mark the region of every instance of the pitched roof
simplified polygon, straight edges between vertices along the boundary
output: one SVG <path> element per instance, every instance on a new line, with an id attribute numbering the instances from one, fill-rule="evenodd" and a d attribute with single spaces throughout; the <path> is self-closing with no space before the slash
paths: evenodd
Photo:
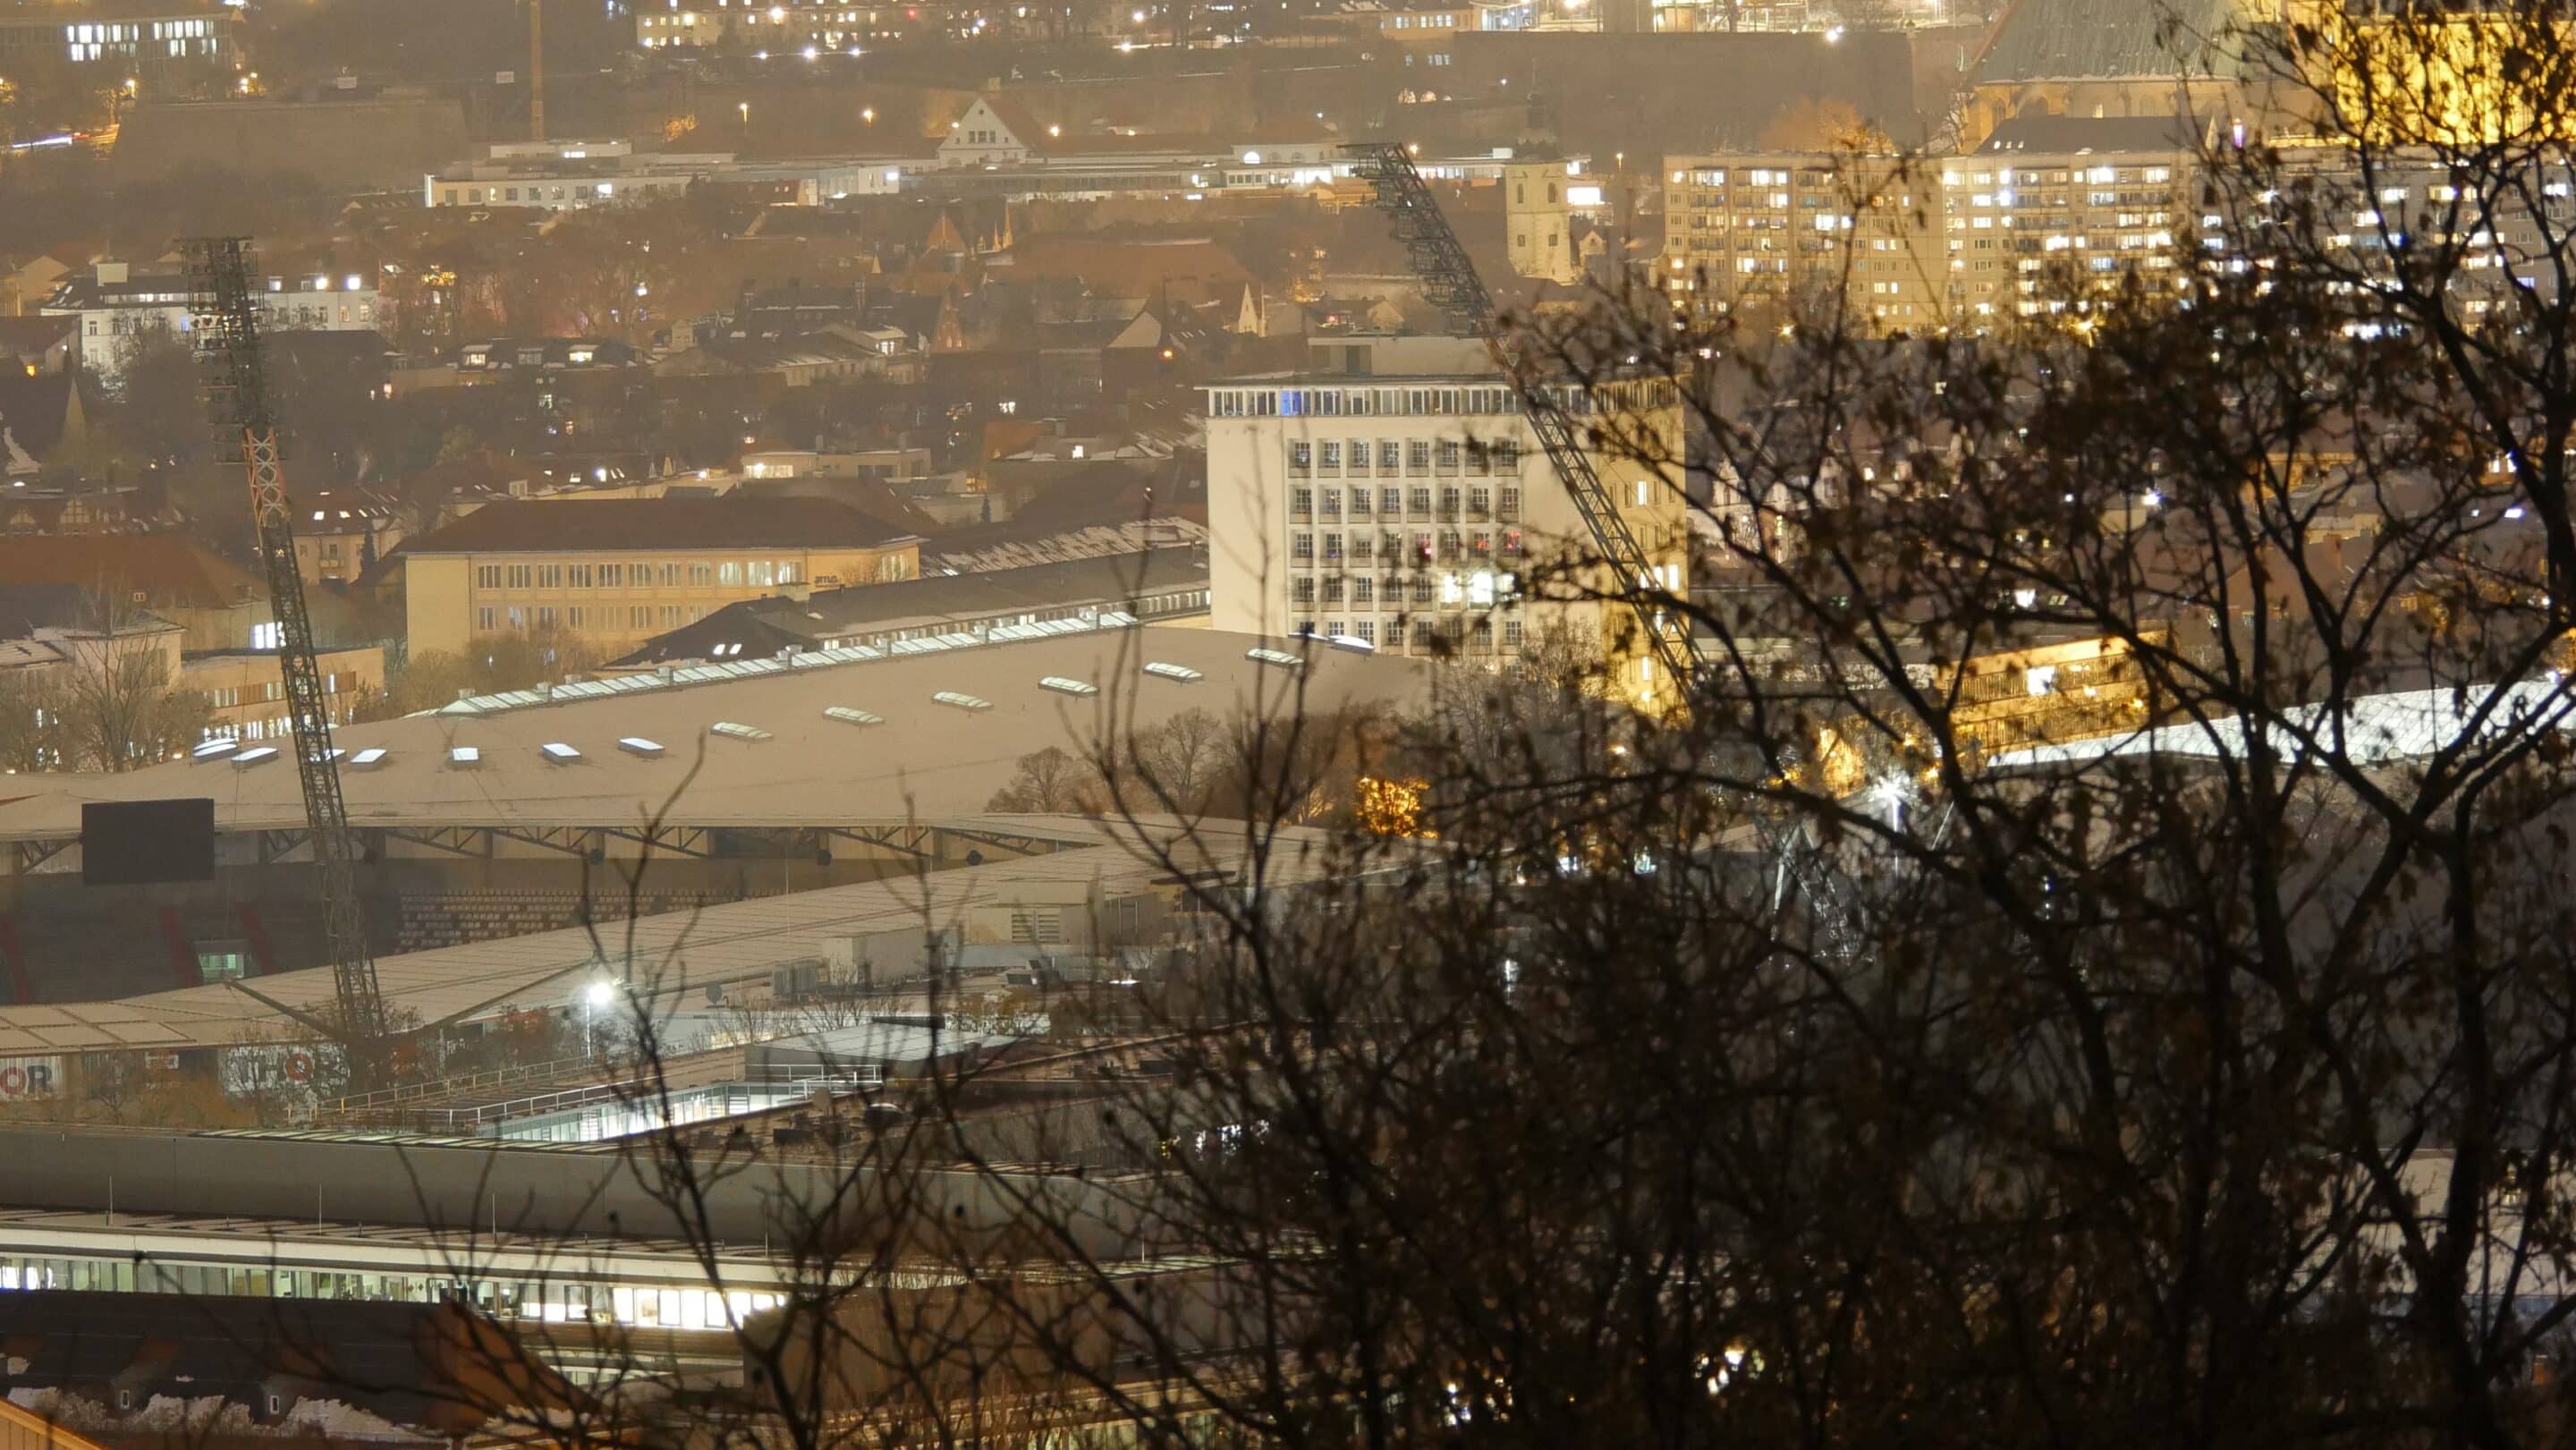
<path id="1" fill-rule="evenodd" d="M 68 373 L 11 376 L 14 369 L 0 369 L 0 475 L 34 462 L 39 462 L 60 442 L 75 413 L 74 378 Z"/>
<path id="2" fill-rule="evenodd" d="M 1150 593 L 1205 585 L 1209 570 L 1203 549 L 1187 546 L 1160 548 L 817 592 L 807 599 L 767 598 L 728 605 L 702 620 L 655 638 L 620 664 L 647 664 L 706 657 L 720 641 L 746 646 L 740 653 L 767 656 L 783 646 L 815 647 L 819 642 L 888 629 L 1092 605 L 1123 605 Z"/>
<path id="3" fill-rule="evenodd" d="M 2233 15 L 2231 0 L 2182 0 L 2173 7 L 2116 0 L 2020 0 L 2003 16 L 1977 66 L 1978 83 L 2042 80 L 2163 78 L 2210 72 L 2212 65 L 2202 52 L 2222 35 Z"/>
<path id="4" fill-rule="evenodd" d="M 206 550 L 192 539 L 178 534 L 0 536 L 0 578 L 16 583 L 48 583 L 144 594 L 152 606 L 220 608 L 267 596 L 266 586 L 251 574 Z"/>
<path id="5" fill-rule="evenodd" d="M 411 555 L 589 550 L 705 550 L 735 548 L 875 547 L 912 537 L 837 501 L 816 498 L 728 497 L 515 502 L 496 502 L 404 546 Z"/>
<path id="6" fill-rule="evenodd" d="M 2058 154 L 2144 152 L 2169 153 L 2194 147 L 2199 134 L 2199 123 L 2185 116 L 2094 117 L 2032 114 L 2003 121 L 1978 149 L 1979 154 L 2029 153 Z"/>

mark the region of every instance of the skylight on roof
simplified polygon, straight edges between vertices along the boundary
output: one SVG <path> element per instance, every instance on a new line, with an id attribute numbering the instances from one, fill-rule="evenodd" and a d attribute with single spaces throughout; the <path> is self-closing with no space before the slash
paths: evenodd
<path id="1" fill-rule="evenodd" d="M 448 752 L 449 763 L 453 768 L 466 769 L 478 768 L 481 760 L 481 753 L 478 747 L 467 745 L 457 745 L 451 747 Z"/>
<path id="2" fill-rule="evenodd" d="M 369 747 L 357 751 L 348 758 L 347 764 L 352 767 L 362 769 L 372 768 L 383 762 L 389 755 L 388 749 L 383 747 Z"/>
<path id="3" fill-rule="evenodd" d="M 1300 656 L 1282 651 L 1257 647 L 1246 651 L 1245 658 L 1264 664 L 1287 669 L 1301 669 L 1304 661 Z"/>
<path id="4" fill-rule="evenodd" d="M 191 761 L 202 762 L 220 759 L 232 754 L 240 748 L 239 740 L 227 737 L 206 740 L 193 747 L 190 753 Z"/>
<path id="5" fill-rule="evenodd" d="M 1153 661 L 1143 665 L 1143 672 L 1156 677 L 1177 682 L 1195 682 L 1204 678 L 1202 672 L 1187 666 L 1169 662 Z"/>
<path id="6" fill-rule="evenodd" d="M 842 706 L 825 707 L 822 713 L 826 718 L 857 726 L 872 726 L 884 723 L 883 717 L 866 710 Z"/>
<path id="7" fill-rule="evenodd" d="M 568 764 L 581 760 L 581 752 L 568 742 L 545 742 L 539 747 L 542 756 L 551 763 L 560 764 Z"/>
<path id="8" fill-rule="evenodd" d="M 748 741 L 765 741 L 774 738 L 772 732 L 747 724 L 729 721 L 718 721 L 710 726 L 710 733 Z"/>
<path id="9" fill-rule="evenodd" d="M 266 763 L 277 758 L 280 752 L 275 746 L 258 746 L 235 754 L 232 758 L 237 769 L 246 769 Z"/>
<path id="10" fill-rule="evenodd" d="M 934 694 L 932 698 L 936 702 L 966 711 L 984 711 L 993 708 L 990 701 L 974 695 L 952 691 L 942 691 Z"/>
<path id="11" fill-rule="evenodd" d="M 1328 637 L 1328 643 L 1332 648 L 1350 653 L 1373 654 L 1377 651 L 1373 642 L 1348 635 L 1334 635 Z"/>
<path id="12" fill-rule="evenodd" d="M 1045 676 L 1039 682 L 1041 687 L 1052 691 L 1079 696 L 1097 696 L 1101 691 L 1097 685 L 1078 679 L 1060 676 Z"/>
<path id="13" fill-rule="evenodd" d="M 665 747 L 658 742 L 642 737 L 622 737 L 616 742 L 620 750 L 644 758 L 658 758 L 665 754 Z"/>

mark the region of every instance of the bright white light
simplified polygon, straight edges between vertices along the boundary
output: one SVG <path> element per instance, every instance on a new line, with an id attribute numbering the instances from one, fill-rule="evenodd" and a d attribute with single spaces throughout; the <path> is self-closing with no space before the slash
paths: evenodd
<path id="1" fill-rule="evenodd" d="M 615 1001 L 616 990 L 613 984 L 605 980 L 601 980 L 592 984 L 585 993 L 585 1002 L 594 1009 L 601 1009 L 610 1006 Z"/>
<path id="2" fill-rule="evenodd" d="M 1901 826 L 1904 808 L 1913 795 L 1912 784 L 1900 773 L 1881 777 L 1871 788 L 1868 794 L 1872 805 L 1886 812 L 1889 826 Z"/>

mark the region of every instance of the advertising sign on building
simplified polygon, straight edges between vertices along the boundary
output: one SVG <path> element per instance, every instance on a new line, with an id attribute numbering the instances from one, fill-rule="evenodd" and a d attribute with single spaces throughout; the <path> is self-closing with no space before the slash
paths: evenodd
<path id="1" fill-rule="evenodd" d="M 63 1089 L 62 1059 L 57 1056 L 0 1058 L 0 1103 L 36 1101 L 53 1098 Z"/>
<path id="2" fill-rule="evenodd" d="M 220 1069 L 222 1089 L 227 1097 L 246 1098 L 281 1095 L 301 1098 L 342 1096 L 347 1090 L 348 1074 L 345 1053 L 338 1045 L 320 1043 L 243 1046 L 223 1050 Z"/>

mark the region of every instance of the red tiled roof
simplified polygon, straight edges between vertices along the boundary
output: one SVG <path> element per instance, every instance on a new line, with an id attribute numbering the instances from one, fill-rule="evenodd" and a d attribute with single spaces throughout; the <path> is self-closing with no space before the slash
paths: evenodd
<path id="1" fill-rule="evenodd" d="M 206 550 L 192 539 L 176 534 L 134 535 L 0 536 L 0 578 L 15 583 L 55 583 L 126 594 L 140 592 L 154 605 L 217 608 L 267 596 L 266 586 L 251 574 Z"/>

